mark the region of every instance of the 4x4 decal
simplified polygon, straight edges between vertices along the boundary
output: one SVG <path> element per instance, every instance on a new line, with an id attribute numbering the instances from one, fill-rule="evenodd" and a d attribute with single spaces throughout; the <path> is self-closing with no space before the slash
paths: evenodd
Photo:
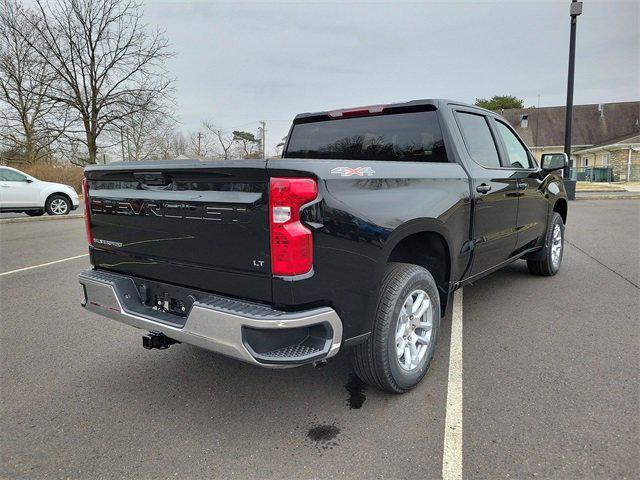
<path id="1" fill-rule="evenodd" d="M 331 170 L 331 174 L 339 175 L 343 177 L 348 177 L 353 175 L 362 176 L 371 176 L 375 174 L 375 170 L 370 167 L 367 166 L 363 167 L 358 167 L 354 168 L 346 167 L 336 167 Z"/>

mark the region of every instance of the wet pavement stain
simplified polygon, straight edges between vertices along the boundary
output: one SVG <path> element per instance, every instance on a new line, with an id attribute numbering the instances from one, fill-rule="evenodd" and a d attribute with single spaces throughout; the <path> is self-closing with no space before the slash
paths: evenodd
<path id="1" fill-rule="evenodd" d="M 364 383 L 355 373 L 351 373 L 345 386 L 349 395 L 347 402 L 349 409 L 360 409 L 364 403 L 366 399 L 366 395 L 364 393 L 367 388 L 367 384 Z"/>
<path id="2" fill-rule="evenodd" d="M 317 443 L 319 447 L 325 450 L 330 449 L 339 444 L 334 440 L 340 432 L 340 429 L 334 425 L 319 425 L 309 429 L 307 433 L 307 437 Z"/>

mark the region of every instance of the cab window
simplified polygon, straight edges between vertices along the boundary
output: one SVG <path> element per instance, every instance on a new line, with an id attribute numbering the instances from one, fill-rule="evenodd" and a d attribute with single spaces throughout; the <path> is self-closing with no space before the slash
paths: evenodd
<path id="1" fill-rule="evenodd" d="M 456 117 L 467 149 L 472 159 L 477 163 L 485 167 L 492 168 L 497 168 L 501 167 L 498 151 L 488 124 L 486 118 L 482 115 L 475 114 L 464 112 L 456 112 Z"/>
<path id="2" fill-rule="evenodd" d="M 503 122 L 496 120 L 495 125 L 496 123 L 497 130 L 503 142 L 506 151 L 508 163 L 512 168 L 532 168 L 533 166 L 527 150 L 516 136 Z"/>

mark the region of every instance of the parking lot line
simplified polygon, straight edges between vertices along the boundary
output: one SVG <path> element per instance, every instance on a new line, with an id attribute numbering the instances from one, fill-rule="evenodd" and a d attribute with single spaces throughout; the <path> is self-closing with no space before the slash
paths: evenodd
<path id="1" fill-rule="evenodd" d="M 462 445 L 463 411 L 462 371 L 463 365 L 462 351 L 463 307 L 463 290 L 459 289 L 455 294 L 453 304 L 450 349 L 448 381 L 445 426 L 442 472 L 443 480 L 457 480 L 462 479 Z"/>
<path id="2" fill-rule="evenodd" d="M 84 257 L 88 256 L 90 254 L 86 253 L 87 254 L 83 254 L 54 261 L 41 264 L 22 268 L 9 271 L 0 273 L 0 276 L 4 276 L 20 272 L 34 269 L 55 264 Z"/>

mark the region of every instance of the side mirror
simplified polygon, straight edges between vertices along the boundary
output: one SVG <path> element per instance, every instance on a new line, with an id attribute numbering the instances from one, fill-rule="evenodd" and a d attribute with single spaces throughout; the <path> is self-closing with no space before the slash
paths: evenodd
<path id="1" fill-rule="evenodd" d="M 569 164 L 568 157 L 566 153 L 544 153 L 541 158 L 541 168 L 546 171 L 552 171 L 566 168 Z"/>
<path id="2" fill-rule="evenodd" d="M 26 178 L 25 181 L 27 183 L 31 183 L 34 181 L 30 178 Z"/>

